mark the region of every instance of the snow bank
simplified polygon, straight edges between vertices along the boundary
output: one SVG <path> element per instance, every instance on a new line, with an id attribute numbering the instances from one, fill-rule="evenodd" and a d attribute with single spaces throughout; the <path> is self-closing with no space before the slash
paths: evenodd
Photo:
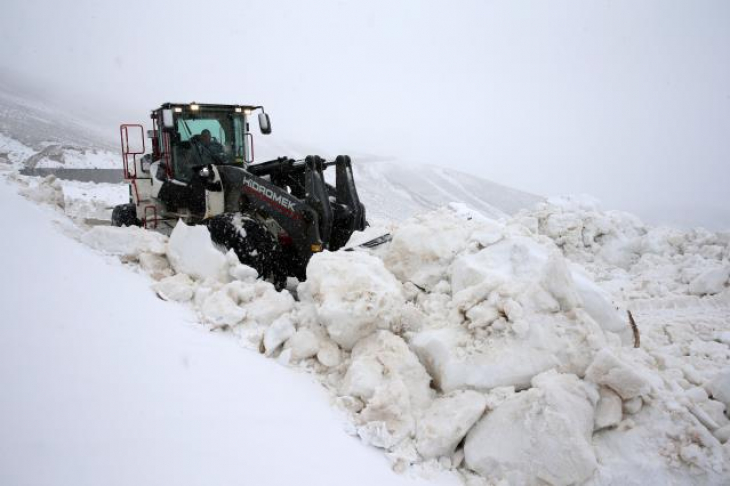
<path id="1" fill-rule="evenodd" d="M 97 226 L 90 229 L 81 236 L 81 241 L 93 248 L 107 253 L 135 259 L 144 253 L 162 255 L 166 253 L 167 237 L 161 234 L 136 227 L 125 227 Z"/>
<path id="2" fill-rule="evenodd" d="M 666 297 L 672 295 L 700 295 L 720 293 L 730 285 L 728 278 L 730 271 L 730 233 L 712 233 L 700 228 L 688 231 L 662 227 L 656 228 L 648 227 L 633 215 L 616 211 L 601 211 L 597 203 L 568 197 L 550 199 L 518 214 L 516 220 L 526 224 L 536 222 L 535 228 L 539 234 L 549 237 L 563 252 L 567 258 L 586 267 L 592 277 L 606 288 L 615 289 L 620 297 L 628 299 Z"/>
<path id="3" fill-rule="evenodd" d="M 103 221 L 109 221 L 114 206 L 129 203 L 129 187 L 123 184 L 111 184 L 84 182 L 58 179 L 62 186 L 64 199 L 64 212 L 72 218 L 83 221 L 87 219 Z"/>
<path id="4" fill-rule="evenodd" d="M 49 204 L 63 209 L 65 206 L 65 202 L 62 183 L 54 176 L 50 175 L 42 179 L 36 184 L 31 184 L 21 188 L 19 191 L 20 194 L 35 202 Z"/>
<path id="5" fill-rule="evenodd" d="M 304 368 L 336 395 L 336 401 L 352 419 L 352 432 L 366 442 L 383 449 L 398 470 L 410 464 L 452 469 L 471 482 L 477 473 L 491 482 L 571 484 L 593 479 L 598 484 L 654 480 L 651 470 L 669 471 L 664 477 L 719 485 L 726 476 L 728 425 L 724 380 L 717 372 L 730 358 L 730 293 L 724 272 L 730 252 L 730 236 L 699 231 L 682 233 L 648 228 L 628 214 L 601 211 L 595 201 L 569 198 L 549 201 L 510 220 L 492 221 L 459 205 L 427 214 L 392 227 L 393 242 L 372 252 L 324 252 L 313 257 L 294 296 L 258 279 L 255 271 L 213 245 L 206 229 L 178 224 L 168 242 L 142 243 L 133 230 L 112 233 L 94 232 L 89 244 L 134 260 L 157 281 L 152 287 L 161 298 L 188 303 L 209 328 L 230 331 L 242 344 L 288 365 Z M 642 350 L 623 347 L 634 343 L 625 310 L 631 308 L 640 332 Z M 666 302 L 651 298 L 666 295 Z"/>

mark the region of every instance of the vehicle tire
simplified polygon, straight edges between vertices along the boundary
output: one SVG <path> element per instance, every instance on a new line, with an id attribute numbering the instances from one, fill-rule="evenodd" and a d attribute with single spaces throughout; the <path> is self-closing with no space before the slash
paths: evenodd
<path id="1" fill-rule="evenodd" d="M 141 226 L 141 221 L 137 220 L 136 207 L 134 203 L 128 203 L 115 206 L 112 211 L 111 222 L 112 226 L 122 227 L 123 226 Z"/>
<path id="2" fill-rule="evenodd" d="M 217 244 L 229 249 L 233 249 L 240 262 L 255 269 L 261 278 L 271 279 L 279 291 L 286 282 L 287 271 L 285 267 L 280 245 L 273 235 L 257 220 L 240 213 L 226 213 L 211 218 L 206 221 L 212 240 Z"/>

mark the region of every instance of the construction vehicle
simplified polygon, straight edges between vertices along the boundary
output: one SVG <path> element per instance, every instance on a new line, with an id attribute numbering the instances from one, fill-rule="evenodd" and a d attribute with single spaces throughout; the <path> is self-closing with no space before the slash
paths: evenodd
<path id="1" fill-rule="evenodd" d="M 130 203 L 114 207 L 111 222 L 116 226 L 136 225 L 169 233 L 178 221 L 206 225 L 215 243 L 228 249 L 233 249 L 241 262 L 256 269 L 261 277 L 270 279 L 281 289 L 289 276 L 305 281 L 307 264 L 314 253 L 343 247 L 354 231 L 363 230 L 367 224 L 365 210 L 356 190 L 350 157 L 342 155 L 329 162 L 315 155 L 299 160 L 284 157 L 260 163 L 254 162 L 254 139 L 250 129 L 251 116 L 256 112 L 261 134 L 271 134 L 270 118 L 262 106 L 185 103 L 166 103 L 151 112 L 152 128 L 146 135 L 151 141 L 151 151 L 147 154 L 143 125 L 123 123 L 120 127 L 124 176 L 130 190 Z M 324 171 L 329 168 L 335 169 L 334 186 L 325 182 Z"/>

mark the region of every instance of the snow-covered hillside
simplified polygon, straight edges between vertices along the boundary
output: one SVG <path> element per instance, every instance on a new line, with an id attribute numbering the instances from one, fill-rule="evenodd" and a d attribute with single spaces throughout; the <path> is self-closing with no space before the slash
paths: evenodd
<path id="1" fill-rule="evenodd" d="M 12 163 L 18 168 L 22 167 L 30 169 L 39 168 L 119 168 L 119 156 L 113 152 L 111 145 L 92 128 L 68 115 L 0 90 L 0 163 Z"/>
<path id="2" fill-rule="evenodd" d="M 14 93 L 0 85 L 0 132 L 28 146 L 38 150 L 48 145 L 59 144 L 71 144 L 81 147 L 86 147 L 105 150 L 113 150 L 117 147 L 112 143 L 117 138 L 117 134 L 110 134 L 106 137 L 94 126 L 36 100 Z"/>
<path id="3" fill-rule="evenodd" d="M 115 187 L 18 176 L 15 169 L 33 149 L 6 134 L 6 154 L 0 200 L 15 216 L 2 224 L 29 230 L 16 234 L 2 261 L 9 282 L 26 282 L 2 290 L 3 307 L 13 320 L 2 323 L 3 384 L 14 396 L 0 417 L 12 433 L 0 439 L 2 450 L 21 450 L 7 469 L 22 479 L 40 477 L 16 466 L 34 460 L 50 467 L 52 478 L 76 484 L 87 478 L 64 468 L 80 464 L 91 480 L 103 480 L 107 469 L 89 470 L 85 458 L 93 449 L 105 461 L 121 456 L 140 467 L 126 482 L 166 483 L 147 455 L 165 461 L 164 444 L 186 459 L 182 483 L 222 458 L 177 445 L 179 439 L 222 444 L 226 455 L 241 445 L 256 466 L 219 466 L 222 479 L 247 473 L 266 485 L 269 453 L 287 438 L 297 442 L 279 463 L 281 481 L 306 475 L 310 454 L 294 457 L 296 450 L 319 451 L 324 441 L 334 445 L 327 457 L 350 468 L 322 464 L 324 483 L 371 484 L 379 480 L 355 469 L 374 459 L 364 447 L 346 450 L 346 432 L 337 433 L 332 417 L 317 408 L 324 398 L 310 383 L 291 392 L 291 404 L 311 408 L 304 431 L 291 430 L 292 407 L 275 408 L 277 419 L 249 425 L 258 435 L 276 427 L 276 438 L 258 447 L 240 437 L 249 421 L 281 398 L 280 382 L 292 387 L 305 371 L 345 416 L 346 431 L 382 451 L 396 471 L 421 474 L 438 483 L 497 484 L 728 484 L 730 473 L 730 233 L 649 227 L 630 214 L 604 210 L 589 197 L 537 198 L 436 168 L 410 168 L 383 161 L 365 162 L 357 175 L 362 198 L 382 219 L 367 231 L 392 231 L 392 242 L 375 250 L 315 254 L 307 269 L 307 282 L 294 282 L 282 292 L 212 244 L 206 229 L 178 224 L 170 238 L 137 228 L 88 227 L 84 222 L 116 196 Z M 369 473 L 394 481 L 379 465 L 368 463 Z M 99 429 L 82 428 L 86 415 L 105 425 Z M 45 260 L 30 273 L 23 265 L 39 256 Z M 134 412 L 120 427 L 114 420 L 129 408 Z M 67 404 L 79 393 L 83 414 Z M 39 294 L 47 306 L 27 310 Z M 224 400 L 200 399 L 197 388 Z M 43 207 L 34 206 L 11 193 L 15 190 Z M 52 253 L 35 247 L 37 241 L 53 245 Z M 57 408 L 43 408 L 55 397 L 61 397 Z M 244 378 L 250 369 L 257 387 Z"/>
<path id="4" fill-rule="evenodd" d="M 490 217 L 505 217 L 541 201 L 541 197 L 499 185 L 484 179 L 445 168 L 405 163 L 395 160 L 380 159 L 370 156 L 354 156 L 354 167 L 359 194 L 367 208 L 369 216 L 379 219 L 401 221 L 420 212 L 429 211 L 453 202 L 462 202 Z M 115 134 L 105 138 L 79 121 L 71 119 L 63 114 L 25 99 L 0 91 L 0 164 L 5 160 L 17 168 L 88 168 L 121 169 L 121 156 L 108 144 Z M 258 162 L 281 156 L 302 157 L 308 154 L 317 153 L 317 149 L 277 140 L 275 134 L 269 137 L 258 137 L 257 146 Z M 140 113 L 140 120 L 147 121 L 146 113 Z"/>
<path id="5" fill-rule="evenodd" d="M 453 202 L 463 203 L 485 215 L 497 219 L 511 215 L 542 200 L 540 197 L 500 185 L 484 179 L 456 171 L 434 166 L 409 164 L 404 164 L 394 160 L 373 161 L 359 159 L 354 167 L 360 198 L 365 202 L 369 213 L 384 219 L 400 221 L 422 212 L 434 210 Z"/>

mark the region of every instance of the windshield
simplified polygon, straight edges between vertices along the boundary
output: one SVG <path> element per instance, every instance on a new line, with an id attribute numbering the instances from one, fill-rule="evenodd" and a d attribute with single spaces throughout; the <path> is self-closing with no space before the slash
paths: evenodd
<path id="1" fill-rule="evenodd" d="M 225 145 L 227 139 L 232 138 L 226 135 L 226 131 L 218 118 L 209 118 L 187 119 L 180 117 L 177 122 L 177 129 L 180 136 L 180 141 L 188 141 L 193 137 L 201 134 L 204 130 L 208 130 L 215 141 Z"/>
<path id="2" fill-rule="evenodd" d="M 200 114 L 183 114 L 176 118 L 177 140 L 174 147 L 175 157 L 175 173 L 177 179 L 189 181 L 192 175 L 192 167 L 208 164 L 243 164 L 244 150 L 241 132 L 243 116 L 228 112 L 208 112 Z"/>

